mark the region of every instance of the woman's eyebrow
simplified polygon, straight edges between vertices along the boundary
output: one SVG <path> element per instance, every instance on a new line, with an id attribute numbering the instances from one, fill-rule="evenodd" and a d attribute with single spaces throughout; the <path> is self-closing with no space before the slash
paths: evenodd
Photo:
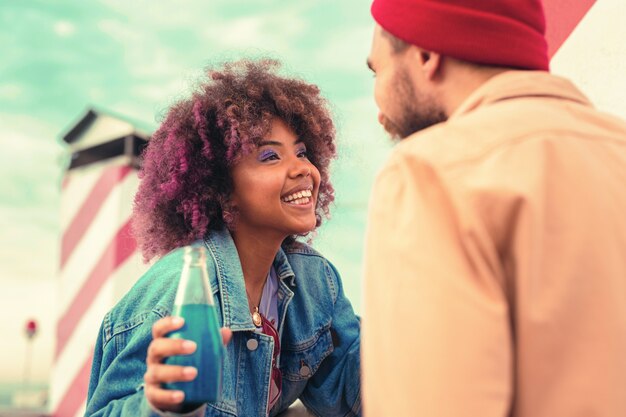
<path id="1" fill-rule="evenodd" d="M 266 146 L 271 145 L 276 146 L 280 146 L 284 145 L 280 142 L 274 141 L 268 140 L 270 141 L 263 141 L 259 142 L 258 146 Z"/>
<path id="2" fill-rule="evenodd" d="M 263 146 L 267 146 L 271 145 L 276 146 L 283 146 L 283 143 L 276 141 L 269 140 L 265 140 L 258 143 L 259 148 L 260 147 Z M 294 142 L 294 144 L 298 144 L 303 143 L 303 140 L 301 138 L 297 138 Z"/>

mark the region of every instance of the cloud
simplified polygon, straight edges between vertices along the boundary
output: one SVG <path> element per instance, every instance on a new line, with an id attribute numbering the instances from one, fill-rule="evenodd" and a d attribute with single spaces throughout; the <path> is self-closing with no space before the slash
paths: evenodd
<path id="1" fill-rule="evenodd" d="M 129 4 L 115 0 L 108 0 L 103 3 L 115 12 L 106 18 L 98 20 L 95 25 L 100 33 L 110 42 L 117 44 L 117 64 L 120 73 L 125 74 L 129 87 L 116 98 L 110 97 L 107 106 L 117 109 L 133 107 L 131 100 L 153 108 L 157 112 L 171 104 L 181 95 L 185 95 L 202 75 L 205 66 L 246 56 L 286 54 L 295 49 L 293 44 L 298 37 L 304 35 L 309 25 L 305 17 L 306 8 L 298 3 L 290 4 L 277 9 L 270 8 L 257 12 L 244 8 L 246 14 L 242 15 L 241 10 L 228 17 L 201 4 L 188 1 L 174 7 L 168 3 L 149 4 L 147 13 L 137 13 L 142 2 Z M 89 88 L 94 93 L 93 97 L 107 98 L 106 91 Z M 201 26 L 197 26 L 198 16 L 206 15 Z M 168 20 L 163 20 L 163 16 L 168 16 Z"/>
<path id="2" fill-rule="evenodd" d="M 235 48 L 252 52 L 255 48 L 263 51 L 283 53 L 289 51 L 294 41 L 308 31 L 310 25 L 304 14 L 307 9 L 298 2 L 292 2 L 277 10 L 276 9 L 227 19 L 207 19 L 206 27 L 201 31 L 201 35 L 206 42 L 213 44 L 223 49 Z"/>
<path id="3" fill-rule="evenodd" d="M 2 126 L 2 135 L 0 135 L 0 149 L 7 150 L 1 153 L 2 168 L 14 168 L 18 170 L 29 171 L 37 174 L 39 168 L 45 167 L 49 169 L 58 170 L 56 157 L 60 157 L 63 151 L 61 143 L 57 138 L 59 133 L 56 126 L 46 122 L 35 116 L 25 114 L 4 112 L 0 114 L 0 126 Z M 30 166 L 26 162 L 31 162 L 34 166 Z"/>
<path id="4" fill-rule="evenodd" d="M 55 138 L 57 132 L 51 126 L 32 117 L 24 115 L 0 113 L 0 126 L 4 126 L 0 139 L 0 147 L 3 151 L 0 157 L 0 164 L 4 174 L 0 176 L 0 206 L 6 227 L 0 227 L 3 231 L 2 238 L 3 254 L 12 247 L 20 247 L 14 238 L 21 236 L 27 239 L 21 243 L 33 242 L 34 237 L 40 243 L 46 240 L 46 236 L 51 233 L 56 233 L 56 228 L 59 199 L 59 186 L 62 174 L 61 163 L 64 150 Z M 25 233 L 25 227 L 35 227 L 38 233 Z M 17 236 L 10 237 L 12 230 Z"/>
<path id="5" fill-rule="evenodd" d="M 143 28 L 134 26 L 121 20 L 112 18 L 108 18 L 104 19 L 101 19 L 96 22 L 96 27 L 104 34 L 110 38 L 118 41 L 130 44 L 130 45 L 135 44 L 144 37 L 146 32 Z"/>
<path id="6" fill-rule="evenodd" d="M 198 22 L 199 17 L 215 15 L 216 2 L 201 0 L 179 0 L 175 2 L 165 1 L 141 0 L 125 1 L 127 0 L 100 0 L 99 3 L 107 8 L 116 15 L 130 24 L 135 25 L 142 30 L 154 28 L 168 28 L 186 26 Z"/>
<path id="7" fill-rule="evenodd" d="M 51 280 L 55 278 L 58 262 L 58 243 L 60 239 L 58 228 L 59 206 L 51 201 L 47 207 L 35 206 L 26 206 L 13 208 L 3 205 L 0 209 L 0 227 L 3 231 L 0 241 L 2 245 L 2 251 L 0 251 L 0 276 L 3 281 L 14 279 L 25 280 Z"/>
<path id="8" fill-rule="evenodd" d="M 328 38 L 321 45 L 313 50 L 313 60 L 326 70 L 357 71 L 368 72 L 365 63 L 369 53 L 372 34 L 372 29 L 371 25 L 364 25 L 359 27 L 351 27 L 339 31 L 333 34 L 332 38 Z"/>
<path id="9" fill-rule="evenodd" d="M 22 99 L 26 93 L 24 85 L 19 83 L 14 82 L 0 85 L 0 100 L 14 101 Z"/>
<path id="10" fill-rule="evenodd" d="M 76 31 L 75 25 L 68 21 L 64 20 L 59 20 L 54 23 L 53 29 L 56 34 L 61 37 L 68 37 L 73 35 Z"/>
<path id="11" fill-rule="evenodd" d="M 160 28 L 153 30 L 135 26 L 122 20 L 108 19 L 102 19 L 96 23 L 97 28 L 112 41 L 116 42 L 119 47 L 119 64 L 123 67 L 122 71 L 132 84 L 152 84 L 157 88 L 161 86 L 164 79 L 177 78 L 188 71 L 187 66 L 188 58 L 180 58 L 181 53 L 174 45 L 170 45 L 171 39 L 164 39 L 159 34 Z M 147 98 L 159 97 L 159 95 L 150 94 Z"/>

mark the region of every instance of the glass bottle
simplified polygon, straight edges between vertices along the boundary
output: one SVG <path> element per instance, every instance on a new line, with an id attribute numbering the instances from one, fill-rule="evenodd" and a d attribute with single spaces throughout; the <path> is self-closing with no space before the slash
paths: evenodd
<path id="1" fill-rule="evenodd" d="M 191 381 L 163 384 L 166 389 L 182 390 L 185 394 L 183 408 L 190 411 L 208 402 L 215 402 L 219 400 L 221 390 L 224 349 L 217 315 L 207 273 L 205 248 L 201 246 L 185 246 L 184 251 L 184 262 L 178 287 L 172 315 L 184 318 L 185 322 L 182 328 L 170 333 L 168 337 L 194 341 L 197 345 L 196 351 L 189 355 L 177 355 L 166 358 L 165 363 L 169 365 L 192 366 L 198 370 L 196 378 Z"/>

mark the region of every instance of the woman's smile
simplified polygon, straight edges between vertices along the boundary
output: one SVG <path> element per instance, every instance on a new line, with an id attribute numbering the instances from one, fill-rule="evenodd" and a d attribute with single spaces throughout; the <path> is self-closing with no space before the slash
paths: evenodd
<path id="1" fill-rule="evenodd" d="M 313 187 L 312 185 L 305 188 L 296 191 L 290 192 L 285 196 L 280 199 L 285 203 L 293 206 L 308 207 L 313 205 L 312 193 Z"/>

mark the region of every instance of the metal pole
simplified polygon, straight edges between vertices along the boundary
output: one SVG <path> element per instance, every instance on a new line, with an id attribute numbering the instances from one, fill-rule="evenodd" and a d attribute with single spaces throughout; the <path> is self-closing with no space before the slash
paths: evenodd
<path id="1" fill-rule="evenodd" d="M 29 379 L 30 369 L 31 358 L 32 348 L 32 337 L 28 337 L 27 342 L 24 368 L 23 387 L 24 390 L 28 390 L 30 383 Z"/>

